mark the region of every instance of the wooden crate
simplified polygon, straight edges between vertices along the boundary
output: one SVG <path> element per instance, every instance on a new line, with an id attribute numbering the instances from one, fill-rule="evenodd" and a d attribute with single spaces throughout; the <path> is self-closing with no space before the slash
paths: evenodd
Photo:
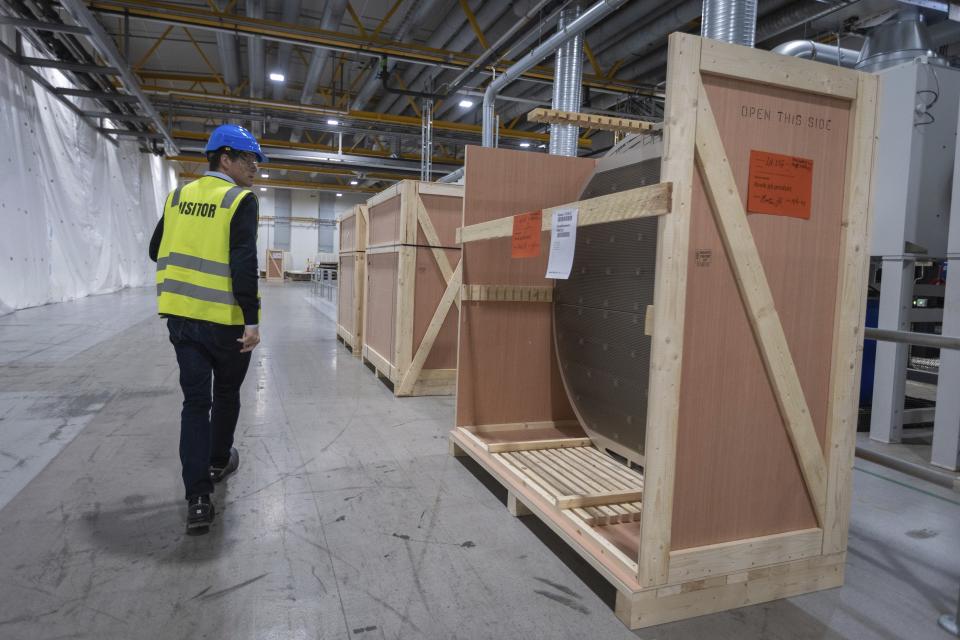
<path id="1" fill-rule="evenodd" d="M 361 356 L 363 341 L 363 314 L 366 286 L 366 262 L 365 253 L 366 241 L 367 209 L 366 205 L 356 205 L 340 219 L 338 227 L 340 247 L 338 259 L 338 286 L 337 337 L 350 351 L 356 358 Z"/>
<path id="2" fill-rule="evenodd" d="M 268 249 L 265 256 L 265 277 L 267 281 L 284 281 L 285 254 L 282 250 Z"/>
<path id="3" fill-rule="evenodd" d="M 396 396 L 447 395 L 455 392 L 458 311 L 461 267 L 456 231 L 462 223 L 462 186 L 410 181 L 402 181 L 368 201 L 366 268 L 366 300 L 363 331 L 364 336 L 363 357 L 365 362 L 392 385 Z"/>
<path id="4" fill-rule="evenodd" d="M 617 588 L 616 616 L 633 629 L 842 585 L 846 550 L 868 260 L 867 248 L 877 90 L 875 76 L 681 34 L 670 36 L 661 184 L 574 203 L 593 170 L 593 161 L 469 147 L 466 154 L 463 244 L 463 299 L 460 319 L 457 408 L 451 447 L 456 455 L 470 455 L 508 489 L 512 513 L 533 512 Z M 540 451 L 535 466 L 501 455 L 512 447 L 524 451 L 583 446 L 583 438 L 559 374 L 552 335 L 551 284 L 544 276 L 547 258 L 510 259 L 512 218 L 517 213 L 543 208 L 544 246 L 549 248 L 550 206 L 579 206 L 579 226 L 650 216 L 659 216 L 654 299 L 646 327 L 652 341 L 644 459 L 632 486 L 643 494 L 639 523 L 627 514 L 609 482 L 609 464 L 591 471 Z M 813 193 L 810 219 L 744 213 L 751 148 L 813 160 Z M 565 503 L 610 507 L 607 522 L 561 506 Z"/>

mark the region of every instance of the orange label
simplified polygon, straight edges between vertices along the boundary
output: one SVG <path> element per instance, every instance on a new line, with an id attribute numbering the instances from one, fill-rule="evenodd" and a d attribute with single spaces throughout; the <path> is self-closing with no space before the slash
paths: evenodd
<path id="1" fill-rule="evenodd" d="M 525 258 L 540 257 L 541 251 L 542 211 L 537 211 L 515 215 L 513 221 L 511 258 Z"/>
<path id="2" fill-rule="evenodd" d="M 804 219 L 810 219 L 812 188 L 813 161 L 808 159 L 754 150 L 750 151 L 748 199 L 747 212 L 794 217 Z"/>

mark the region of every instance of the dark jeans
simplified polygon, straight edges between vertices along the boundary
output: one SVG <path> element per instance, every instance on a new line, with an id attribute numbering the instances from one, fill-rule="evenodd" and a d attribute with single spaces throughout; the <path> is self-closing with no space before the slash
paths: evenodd
<path id="1" fill-rule="evenodd" d="M 230 326 L 177 317 L 168 317 L 168 328 L 171 342 L 174 346 L 180 370 L 180 383 L 184 397 L 181 419 L 180 452 L 183 480 L 187 499 L 213 492 L 213 484 L 209 476 L 209 466 L 224 466 L 228 461 L 240 408 L 240 389 L 250 362 L 251 352 L 240 353 L 241 345 L 237 340 L 243 333 L 243 326 Z"/>

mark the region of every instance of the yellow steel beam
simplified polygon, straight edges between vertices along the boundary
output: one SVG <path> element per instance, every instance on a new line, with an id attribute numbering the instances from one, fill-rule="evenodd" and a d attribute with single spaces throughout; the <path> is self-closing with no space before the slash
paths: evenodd
<path id="1" fill-rule="evenodd" d="M 584 51 L 594 71 L 594 74 L 598 76 L 603 77 L 603 71 L 588 42 L 584 38 Z"/>
<path id="2" fill-rule="evenodd" d="M 299 142 L 292 142 L 288 140 L 281 140 L 261 139 L 260 144 L 268 146 L 275 146 L 292 149 L 298 149 L 318 151 L 336 156 L 338 148 L 334 146 Z M 389 150 L 354 149 L 349 154 L 373 158 L 382 158 L 391 156 Z M 206 141 L 209 136 L 204 133 L 180 130 L 175 130 L 172 135 L 177 138 Z M 433 159 L 434 163 L 455 164 L 462 164 L 463 160 L 460 158 L 434 155 Z M 420 160 L 419 154 L 408 153 L 401 156 L 403 159 Z"/>
<path id="3" fill-rule="evenodd" d="M 485 50 L 489 48 L 489 44 L 486 39 L 483 33 L 476 16 L 469 6 L 467 0 L 459 0 L 460 6 L 466 16 L 469 23 L 476 36 L 478 41 Z"/>
<path id="4" fill-rule="evenodd" d="M 373 32 L 373 38 L 377 38 L 383 29 L 402 4 L 404 0 L 396 0 L 394 3 L 385 15 L 380 21 Z"/>
<path id="5" fill-rule="evenodd" d="M 349 14 L 355 25 L 358 29 L 362 37 L 366 37 L 367 33 L 362 23 L 351 2 L 347 1 L 347 10 Z"/>
<path id="6" fill-rule="evenodd" d="M 414 127 L 421 127 L 421 121 L 418 117 L 362 111 L 350 111 L 346 112 L 296 103 L 270 100 L 254 100 L 238 97 L 210 95 L 188 91 L 166 89 L 160 88 L 159 93 L 170 93 L 173 97 L 182 96 L 204 102 L 238 105 L 298 113 L 302 115 L 320 116 L 333 115 L 346 119 L 369 123 L 383 123 Z M 454 121 L 434 120 L 433 125 L 434 130 L 472 134 L 481 134 L 481 126 Z M 544 142 L 549 141 L 549 134 L 533 132 L 511 130 L 505 127 L 500 127 L 500 137 Z M 588 139 L 581 137 L 578 144 L 583 147 L 590 147 L 593 143 Z"/>
<path id="7" fill-rule="evenodd" d="M 624 64 L 626 60 L 624 59 L 620 59 L 615 62 L 608 71 L 606 75 L 607 79 L 612 79 Z"/>
<path id="8" fill-rule="evenodd" d="M 173 25 L 169 25 L 155 42 L 151 46 L 145 54 L 132 67 L 134 71 L 137 71 L 145 65 L 146 63 L 152 56 L 160 45 L 166 38 L 173 29 Z"/>
<path id="9" fill-rule="evenodd" d="M 417 105 L 412 96 L 404 95 L 404 96 L 410 105 L 412 109 L 418 118 L 422 118 L 422 113 L 420 109 Z M 401 77 L 398 74 L 397 79 L 399 83 L 401 88 L 408 91 L 408 87 Z"/>
<path id="10" fill-rule="evenodd" d="M 350 98 L 354 93 L 354 91 L 362 79 L 364 79 L 369 71 L 369 67 L 363 67 L 350 84 L 346 93 L 342 94 L 336 104 L 336 108 L 341 109 L 345 107 Z"/>
<path id="11" fill-rule="evenodd" d="M 363 172 L 345 167 L 339 168 L 316 167 L 269 161 L 258 165 L 259 170 L 278 171 L 282 170 L 309 173 L 317 173 L 323 175 L 356 177 L 362 173 L 368 178 L 387 181 L 397 181 L 409 178 L 410 174 L 405 174 L 385 172 Z M 208 165 L 207 159 L 203 156 L 199 155 L 181 155 L 169 157 L 166 159 L 188 164 Z"/>
<path id="12" fill-rule="evenodd" d="M 226 84 L 221 75 L 217 73 L 216 69 L 207 57 L 198 43 L 186 27 L 182 27 L 183 32 L 185 33 L 198 53 L 218 82 L 225 90 L 230 91 Z"/>
<path id="13" fill-rule="evenodd" d="M 380 189 L 368 187 L 355 186 L 303 181 L 289 180 L 267 179 L 258 178 L 254 183 L 255 187 L 264 186 L 338 192 L 378 193 Z M 181 172 L 178 177 L 186 179 L 197 179 L 204 176 L 200 173 L 188 172 Z"/>
<path id="14" fill-rule="evenodd" d="M 427 64 L 444 64 L 463 69 L 477 58 L 477 54 L 438 49 L 412 42 L 400 42 L 378 38 L 379 32 L 365 36 L 320 29 L 309 26 L 253 18 L 243 15 L 226 15 L 209 11 L 202 7 L 144 0 L 89 0 L 89 7 L 96 12 L 115 15 L 127 12 L 130 17 L 165 22 L 182 26 L 204 27 L 215 30 L 225 30 L 238 35 L 258 35 L 282 39 L 291 43 L 313 46 L 324 46 L 363 55 L 388 56 L 404 61 L 412 61 Z M 646 88 L 630 83 L 584 74 L 582 79 L 584 86 L 626 93 L 647 92 Z M 553 81 L 553 67 L 536 66 L 524 73 L 522 78 Z M 495 66 L 500 73 L 514 63 L 504 59 Z"/>

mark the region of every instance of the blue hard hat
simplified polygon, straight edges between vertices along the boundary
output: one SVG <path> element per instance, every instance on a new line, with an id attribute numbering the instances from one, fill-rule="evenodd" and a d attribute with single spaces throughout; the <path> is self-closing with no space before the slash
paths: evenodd
<path id="1" fill-rule="evenodd" d="M 212 152 L 225 147 L 232 150 L 250 152 L 256 155 L 259 163 L 267 162 L 267 158 L 263 153 L 259 144 L 255 137 L 244 127 L 232 124 L 226 124 L 217 127 L 211 134 L 205 148 L 206 153 Z"/>

